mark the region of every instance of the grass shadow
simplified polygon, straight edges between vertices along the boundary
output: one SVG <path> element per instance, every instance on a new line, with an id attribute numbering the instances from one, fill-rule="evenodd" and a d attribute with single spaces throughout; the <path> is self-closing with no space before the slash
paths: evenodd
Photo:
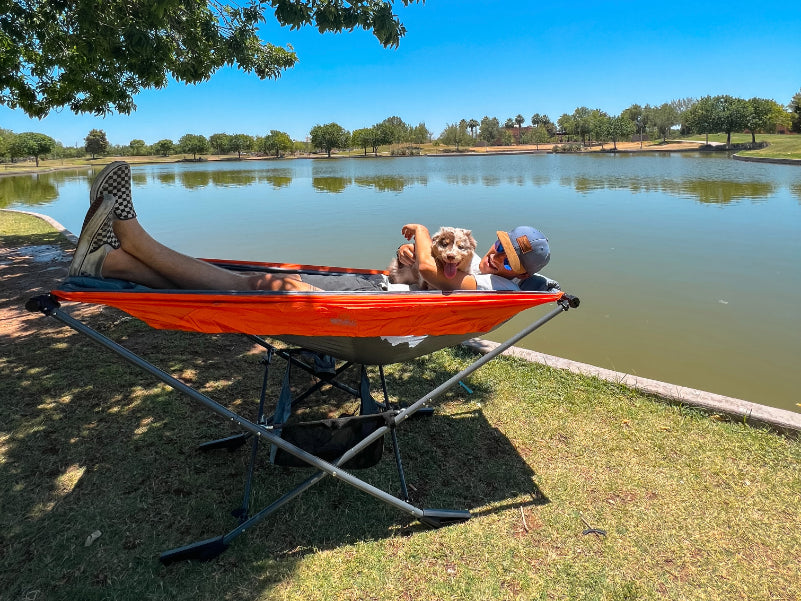
<path id="1" fill-rule="evenodd" d="M 28 582 L 49 599 L 125 597 L 128 590 L 152 595 L 158 590 L 172 590 L 174 598 L 196 598 L 217 591 L 238 590 L 245 581 L 265 590 L 290 576 L 304 554 L 370 540 L 409 535 L 425 530 L 415 519 L 343 483 L 326 478 L 239 539 L 219 558 L 207 565 L 190 562 L 163 567 L 156 560 L 162 551 L 226 533 L 238 524 L 229 511 L 240 506 L 249 451 L 201 453 L 196 445 L 237 431 L 223 419 L 65 327 L 33 313 L 21 332 L 3 339 L 10 351 L 1 364 L 0 395 L 9 400 L 0 409 L 3 424 L 0 505 L 3 509 L 0 561 L 0 584 L 16 599 L 31 593 Z M 407 421 L 398 430 L 412 503 L 416 506 L 473 510 L 480 515 L 517 505 L 547 502 L 532 481 L 533 473 L 508 440 L 486 420 L 479 407 L 492 392 L 478 385 L 466 401 L 459 386 L 434 400 L 435 416 Z M 79 309 L 79 314 L 95 328 L 246 418 L 254 419 L 262 375 L 261 354 L 245 337 L 156 331 L 114 309 Z M 415 400 L 465 366 L 468 357 L 460 351 L 441 353 L 387 368 L 389 392 Z M 268 465 L 262 452 L 254 486 L 254 511 L 310 476 L 311 470 L 294 470 Z M 356 474 L 368 482 L 397 496 L 398 478 L 389 441 L 380 464 Z M 339 390 L 323 391 L 322 406 L 349 409 Z M 282 370 L 273 369 L 268 383 L 276 396 Z M 84 542 L 96 530 L 102 534 L 87 547 Z M 23 295 L 9 302 L 24 302 Z"/>

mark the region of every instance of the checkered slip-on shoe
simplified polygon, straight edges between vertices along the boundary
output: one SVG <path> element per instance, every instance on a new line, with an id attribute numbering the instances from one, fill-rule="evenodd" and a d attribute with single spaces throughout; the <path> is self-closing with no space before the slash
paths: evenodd
<path id="1" fill-rule="evenodd" d="M 130 166 L 124 161 L 115 161 L 106 166 L 95 179 L 90 190 L 90 202 L 94 202 L 98 198 L 104 195 L 113 195 L 116 199 L 116 204 L 114 208 L 114 215 L 121 220 L 125 220 L 137 217 L 132 202 Z"/>
<path id="2" fill-rule="evenodd" d="M 101 270 L 106 257 L 111 250 L 119 248 L 120 244 L 112 229 L 113 212 L 116 200 L 113 195 L 105 194 L 94 202 L 87 213 L 75 253 L 68 271 L 68 276 L 102 277 Z"/>

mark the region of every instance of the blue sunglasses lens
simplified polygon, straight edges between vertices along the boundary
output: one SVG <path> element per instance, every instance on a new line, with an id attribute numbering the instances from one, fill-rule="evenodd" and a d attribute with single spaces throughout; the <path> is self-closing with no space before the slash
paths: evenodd
<path id="1" fill-rule="evenodd" d="M 494 247 L 496 253 L 501 253 L 507 255 L 500 240 L 496 240 Z M 512 269 L 505 255 L 503 264 L 506 270 L 511 271 Z"/>

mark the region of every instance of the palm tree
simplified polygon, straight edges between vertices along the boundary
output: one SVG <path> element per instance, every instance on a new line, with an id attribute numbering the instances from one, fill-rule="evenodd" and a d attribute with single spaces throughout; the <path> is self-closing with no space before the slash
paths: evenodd
<path id="1" fill-rule="evenodd" d="M 470 119 L 467 125 L 468 129 L 470 129 L 472 137 L 475 138 L 475 131 L 479 126 L 480 125 L 478 121 L 474 119 Z"/>
<path id="2" fill-rule="evenodd" d="M 518 145 L 520 144 L 521 130 L 522 125 L 525 121 L 525 118 L 520 114 L 518 114 L 514 119 L 514 121 L 517 127 L 517 141 Z"/>

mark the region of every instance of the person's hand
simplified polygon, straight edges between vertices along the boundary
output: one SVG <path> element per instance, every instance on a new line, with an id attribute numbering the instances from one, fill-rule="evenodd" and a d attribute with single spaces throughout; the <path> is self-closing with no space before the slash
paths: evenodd
<path id="1" fill-rule="evenodd" d="M 399 264 L 409 266 L 415 263 L 414 244 L 402 244 L 398 249 L 397 253 L 397 257 Z"/>
<path id="2" fill-rule="evenodd" d="M 402 227 L 402 234 L 407 240 L 411 240 L 417 236 L 422 234 L 429 235 L 428 229 L 424 225 L 418 224 L 407 224 Z"/>

